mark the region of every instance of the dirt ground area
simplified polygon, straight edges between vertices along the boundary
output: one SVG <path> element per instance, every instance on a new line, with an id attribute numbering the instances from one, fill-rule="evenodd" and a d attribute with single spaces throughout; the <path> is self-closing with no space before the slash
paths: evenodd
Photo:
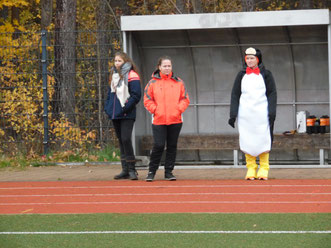
<path id="1" fill-rule="evenodd" d="M 106 165 L 63 165 L 39 167 L 31 167 L 24 169 L 4 168 L 0 170 L 0 181 L 54 181 L 106 181 L 113 180 L 114 175 L 118 174 L 121 170 L 120 165 L 116 164 L 110 164 Z M 174 172 L 174 174 L 178 180 L 211 180 L 234 179 L 244 179 L 246 168 L 207 168 L 201 167 L 192 169 L 192 166 L 176 166 Z M 271 167 L 269 175 L 269 179 L 331 179 L 331 168 L 322 168 L 310 169 L 302 168 L 294 169 L 284 168 L 280 169 Z M 138 167 L 139 180 L 144 180 L 148 171 L 146 167 Z M 160 169 L 157 173 L 155 180 L 163 180 L 164 174 L 164 170 Z"/>

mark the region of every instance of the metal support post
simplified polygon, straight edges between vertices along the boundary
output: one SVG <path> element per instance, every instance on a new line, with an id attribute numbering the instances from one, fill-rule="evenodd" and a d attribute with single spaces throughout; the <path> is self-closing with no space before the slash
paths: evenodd
<path id="1" fill-rule="evenodd" d="M 44 137 L 43 141 L 44 149 L 44 155 L 48 154 L 49 143 L 48 130 L 49 132 L 48 121 L 48 93 L 47 72 L 47 51 L 46 47 L 47 39 L 47 33 L 46 29 L 41 31 L 42 45 L 42 57 L 41 61 L 42 65 L 42 75 L 43 87 L 42 85 L 43 93 L 43 112 L 44 132 Z"/>
<path id="2" fill-rule="evenodd" d="M 234 164 L 235 167 L 238 167 L 239 163 L 238 162 L 238 150 L 233 150 Z"/>
<path id="3" fill-rule="evenodd" d="M 329 16 L 330 20 L 330 21 L 327 27 L 328 27 L 328 65 L 329 87 L 329 112 L 331 118 L 331 103 L 330 105 L 331 99 L 331 16 Z M 330 146 L 331 144 L 331 134 L 330 136 Z M 330 150 L 330 147 L 329 148 Z"/>
<path id="4" fill-rule="evenodd" d="M 324 153 L 324 149 L 320 149 L 319 151 L 320 157 L 320 165 L 324 165 L 325 164 L 324 157 L 325 159 Z"/>

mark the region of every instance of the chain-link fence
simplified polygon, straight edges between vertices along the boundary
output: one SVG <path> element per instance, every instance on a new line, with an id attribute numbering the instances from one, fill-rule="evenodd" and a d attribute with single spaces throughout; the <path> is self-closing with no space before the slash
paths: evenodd
<path id="1" fill-rule="evenodd" d="M 15 154 L 19 152 L 33 152 L 39 154 L 46 153 L 51 150 L 68 149 L 90 149 L 99 148 L 114 142 L 114 136 L 111 131 L 111 124 L 104 112 L 103 107 L 107 92 L 109 70 L 114 52 L 121 49 L 121 35 L 119 31 L 98 31 L 94 32 L 80 31 L 72 33 L 43 31 L 36 33 L 0 33 L 0 153 Z"/>

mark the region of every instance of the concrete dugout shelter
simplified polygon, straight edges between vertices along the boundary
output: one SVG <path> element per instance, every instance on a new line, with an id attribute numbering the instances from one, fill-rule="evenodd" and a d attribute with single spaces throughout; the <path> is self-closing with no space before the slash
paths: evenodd
<path id="1" fill-rule="evenodd" d="M 318 117 L 330 114 L 331 54 L 331 38 L 330 11 L 326 9 L 307 10 L 198 14 L 135 16 L 122 16 L 121 21 L 121 27 L 123 34 L 124 49 L 133 59 L 139 68 L 142 77 L 143 87 L 147 84 L 160 56 L 165 55 L 172 57 L 174 73 L 183 79 L 189 92 L 191 103 L 184 115 L 184 124 L 181 134 L 237 134 L 237 130 L 232 129 L 227 123 L 229 115 L 229 108 L 231 91 L 236 74 L 243 66 L 243 55 L 246 48 L 251 46 L 259 48 L 262 52 L 263 62 L 266 68 L 272 72 L 276 82 L 278 94 L 277 118 L 275 124 L 275 134 L 296 128 L 296 112 L 304 110 Z M 145 135 L 151 135 L 151 116 L 144 108 L 141 101 L 137 113 L 137 119 L 134 132 L 137 155 L 145 155 L 140 148 L 141 137 Z M 231 160 L 233 155 L 231 151 L 181 151 L 178 155 L 178 160 Z M 271 160 L 275 161 L 318 160 L 318 151 L 294 151 L 273 151 L 270 156 Z"/>

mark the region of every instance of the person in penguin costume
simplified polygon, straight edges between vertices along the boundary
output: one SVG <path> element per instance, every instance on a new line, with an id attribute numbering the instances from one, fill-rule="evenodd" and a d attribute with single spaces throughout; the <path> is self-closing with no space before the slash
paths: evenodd
<path id="1" fill-rule="evenodd" d="M 260 179 L 261 180 L 267 180 L 269 171 L 269 153 L 272 147 L 274 122 L 276 117 L 277 93 L 274 79 L 271 72 L 264 67 L 262 61 L 262 55 L 260 50 L 251 47 L 245 50 L 245 64 L 243 69 L 237 75 L 233 87 L 231 95 L 230 116 L 228 121 L 229 125 L 235 128 L 235 122 L 238 118 L 239 143 L 240 150 L 244 152 L 246 161 L 247 171 L 245 179 L 250 180 Z M 256 160 L 258 156 L 260 167 L 257 172 L 258 166 Z"/>

